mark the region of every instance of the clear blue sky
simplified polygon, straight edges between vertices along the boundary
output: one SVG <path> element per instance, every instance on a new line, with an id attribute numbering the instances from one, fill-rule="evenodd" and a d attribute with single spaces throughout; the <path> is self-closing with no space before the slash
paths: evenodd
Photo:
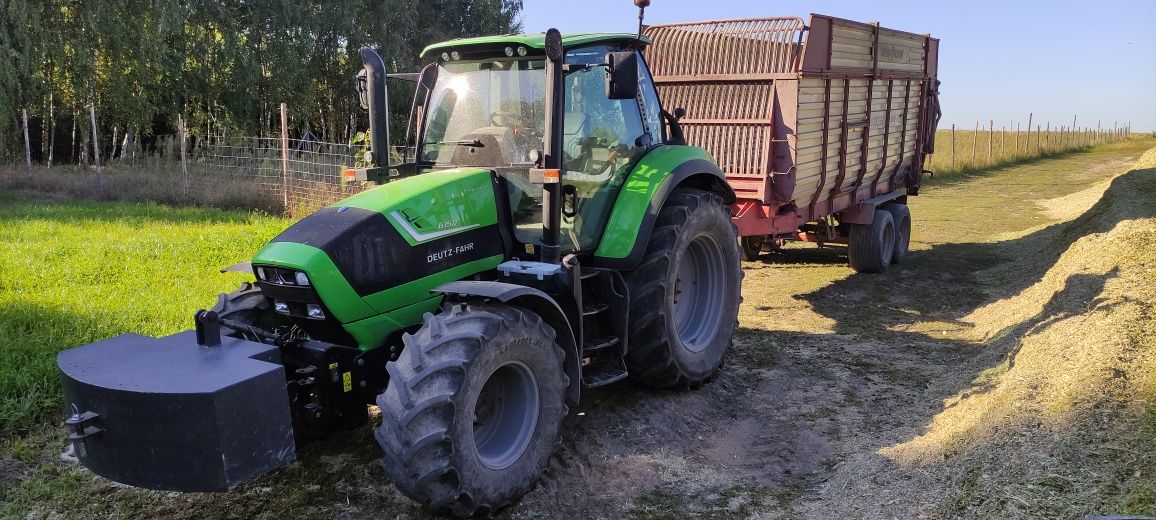
<path id="1" fill-rule="evenodd" d="M 1095 127 L 1097 119 L 1110 128 L 1114 121 L 1132 121 L 1133 131 L 1156 131 L 1156 0 L 1049 1 L 991 0 L 970 1 L 764 0 L 654 0 L 645 15 L 648 23 L 765 16 L 801 16 L 818 13 L 861 21 L 879 21 L 883 26 L 918 33 L 930 33 L 941 40 L 939 73 L 944 114 L 940 127 L 974 128 L 976 121 L 994 119 L 997 129 L 1014 121 L 1025 124 L 1030 111 L 1041 124 L 1070 125 L 1074 114 L 1079 116 L 1077 124 Z M 541 32 L 552 26 L 564 32 L 634 32 L 638 13 L 631 0 L 525 0 L 522 22 L 524 32 Z"/>

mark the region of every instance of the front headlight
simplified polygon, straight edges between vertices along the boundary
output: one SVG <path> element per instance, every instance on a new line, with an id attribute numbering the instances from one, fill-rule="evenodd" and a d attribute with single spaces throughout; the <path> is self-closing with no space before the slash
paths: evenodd
<path id="1" fill-rule="evenodd" d="M 295 272 L 295 280 L 298 285 L 303 286 L 310 286 L 310 280 L 304 272 Z"/>

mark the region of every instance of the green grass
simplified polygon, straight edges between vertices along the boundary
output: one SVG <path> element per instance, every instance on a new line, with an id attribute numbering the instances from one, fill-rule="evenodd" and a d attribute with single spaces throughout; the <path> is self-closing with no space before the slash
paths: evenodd
<path id="1" fill-rule="evenodd" d="M 939 175 L 951 175 L 978 171 L 989 168 L 1019 164 L 1039 158 L 1054 157 L 1077 151 L 1085 151 L 1093 147 L 1089 141 L 1095 137 L 1081 134 L 1075 135 L 1057 130 L 1036 132 L 1002 130 L 998 125 L 990 135 L 986 126 L 979 131 L 958 129 L 953 133 L 950 128 L 937 130 L 935 141 L 935 153 L 928 158 L 926 167 Z M 1101 145 L 1121 141 L 1126 138 L 1103 135 Z"/>
<path id="2" fill-rule="evenodd" d="M 218 268 L 246 260 L 264 243 L 289 224 L 286 220 L 249 213 L 128 203 L 56 203 L 0 191 L 0 437 L 27 431 L 46 420 L 62 417 L 55 353 L 67 348 L 129 332 L 161 336 L 190 328 L 193 311 L 213 305 L 217 293 L 232 290 L 244 277 L 238 273 L 218 274 Z"/>

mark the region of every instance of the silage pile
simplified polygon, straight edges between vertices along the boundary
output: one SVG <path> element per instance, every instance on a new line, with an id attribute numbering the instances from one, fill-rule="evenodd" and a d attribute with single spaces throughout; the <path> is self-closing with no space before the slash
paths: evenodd
<path id="1" fill-rule="evenodd" d="M 957 389 L 923 431 L 912 439 L 882 449 L 851 476 L 837 475 L 826 484 L 832 504 L 812 504 L 812 514 L 849 514 L 838 502 L 858 503 L 860 514 L 875 516 L 969 518 L 1076 518 L 1093 514 L 1129 513 L 1156 516 L 1156 149 L 1148 151 L 1129 171 L 1088 190 L 1041 204 L 1046 213 L 1065 212 L 1075 218 L 1002 240 L 1001 255 L 1009 260 L 975 276 L 994 298 L 966 317 L 981 353 L 972 367 L 961 367 L 960 374 L 980 374 L 957 382 Z M 1006 287 L 1024 287 L 1011 294 L 1000 293 Z"/>

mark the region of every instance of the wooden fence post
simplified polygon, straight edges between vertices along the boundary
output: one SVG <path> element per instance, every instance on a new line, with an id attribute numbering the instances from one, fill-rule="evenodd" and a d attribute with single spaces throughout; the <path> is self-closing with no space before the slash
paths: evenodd
<path id="1" fill-rule="evenodd" d="M 178 125 L 178 135 L 182 177 L 182 196 L 187 200 L 189 196 L 189 181 L 187 165 L 186 140 L 187 142 L 186 129 L 186 123 L 183 118 L 183 114 L 179 114 Z"/>
<path id="2" fill-rule="evenodd" d="M 93 151 L 95 162 L 96 170 L 97 190 L 98 198 L 103 198 L 102 171 L 99 144 L 95 114 L 95 103 L 94 99 L 90 105 L 90 119 L 92 131 L 91 141 L 93 146 Z"/>
<path id="3" fill-rule="evenodd" d="M 48 152 L 46 164 L 47 168 L 51 168 L 54 158 L 55 146 L 55 131 L 56 133 L 54 102 L 53 93 L 50 92 L 49 97 L 49 108 L 48 123 L 49 129 L 48 133 L 49 135 Z"/>
<path id="4" fill-rule="evenodd" d="M 1015 141 L 1014 152 L 1019 155 L 1020 152 L 1020 146 L 1019 144 L 1020 140 L 1021 124 L 1017 123 L 1016 126 L 1015 137 Z"/>
<path id="5" fill-rule="evenodd" d="M 977 121 L 975 129 L 973 133 L 972 145 L 971 164 L 972 167 L 975 167 L 977 162 L 976 154 L 977 142 L 977 138 L 980 128 L 980 124 L 978 120 Z"/>
<path id="6" fill-rule="evenodd" d="M 994 120 L 989 120 L 989 131 L 988 154 L 988 159 L 987 164 L 989 165 L 993 163 L 993 156 L 994 124 Z"/>
<path id="7" fill-rule="evenodd" d="M 289 207 L 289 196 L 290 176 L 288 156 L 288 148 L 289 144 L 287 131 L 287 109 L 285 103 L 280 103 L 281 132 L 280 143 L 281 141 L 283 179 L 282 180 L 283 206 L 287 211 Z"/>
<path id="8" fill-rule="evenodd" d="M 23 131 L 23 135 L 25 143 L 26 153 L 26 161 L 27 173 L 31 176 L 31 153 L 28 123 L 28 119 L 27 108 L 22 109 Z"/>
<path id="9" fill-rule="evenodd" d="M 1027 123 L 1027 133 L 1025 137 L 1025 142 L 1023 152 L 1026 154 L 1030 145 L 1030 136 L 1032 124 L 1033 113 L 1029 113 L 1029 119 Z"/>
<path id="10" fill-rule="evenodd" d="M 1001 161 L 1006 160 L 1006 138 L 1007 128 L 1006 126 L 1001 129 L 1001 150 L 1000 159 Z"/>

